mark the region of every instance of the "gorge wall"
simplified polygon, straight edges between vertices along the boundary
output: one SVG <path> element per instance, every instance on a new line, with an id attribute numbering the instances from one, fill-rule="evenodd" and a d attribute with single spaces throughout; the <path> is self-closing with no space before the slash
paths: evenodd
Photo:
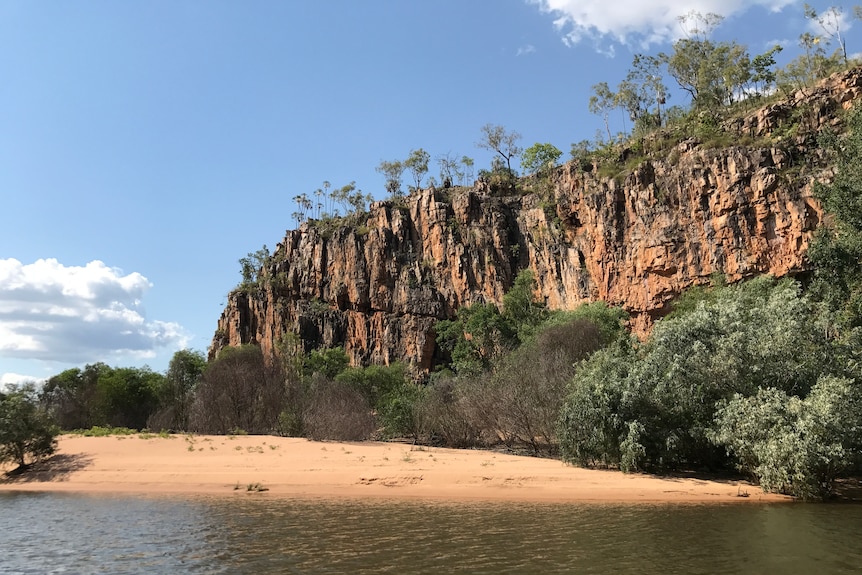
<path id="1" fill-rule="evenodd" d="M 288 232 L 259 276 L 259 287 L 231 292 L 210 349 L 211 358 L 224 346 L 257 342 L 269 354 L 286 333 L 297 334 L 307 348 L 342 345 L 355 365 L 404 361 L 423 371 L 432 368 L 436 355 L 434 323 L 454 316 L 459 307 L 480 302 L 500 302 L 520 270 L 531 269 L 538 283 L 535 296 L 553 309 L 571 309 L 584 302 L 599 300 L 624 307 L 632 316 L 632 330 L 642 334 L 668 310 L 669 302 L 686 288 L 708 282 L 711 274 L 722 274 L 731 282 L 761 274 L 784 276 L 806 271 L 806 249 L 824 214 L 813 194 L 813 183 L 832 174 L 813 140 L 821 128 L 840 125 L 838 110 L 849 107 L 862 91 L 862 71 L 857 69 L 834 76 L 817 86 L 728 123 L 724 129 L 749 146 L 716 147 L 693 137 L 635 163 L 614 177 L 602 177 L 600 168 L 571 162 L 556 170 L 547 183 L 524 179 L 520 186 L 537 192 L 500 197 L 482 180 L 472 188 L 424 189 L 398 202 L 376 202 L 362 218 L 345 227 L 312 221 Z"/>

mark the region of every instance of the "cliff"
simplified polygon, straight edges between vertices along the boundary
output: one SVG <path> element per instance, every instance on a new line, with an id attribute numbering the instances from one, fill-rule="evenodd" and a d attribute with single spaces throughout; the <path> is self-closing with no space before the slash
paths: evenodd
<path id="1" fill-rule="evenodd" d="M 642 334 L 667 311 L 669 302 L 687 287 L 707 282 L 712 274 L 722 274 L 731 282 L 760 274 L 791 275 L 806 271 L 806 249 L 824 214 L 812 191 L 814 181 L 830 177 L 830 171 L 813 138 L 825 126 L 840 127 L 840 109 L 847 108 L 862 90 L 862 69 L 835 75 L 814 88 L 725 123 L 720 133 L 743 145 L 722 146 L 704 137 L 667 144 L 670 134 L 659 134 L 642 143 L 645 153 L 626 148 L 611 167 L 571 162 L 556 170 L 547 181 L 523 179 L 518 186 L 533 192 L 501 197 L 483 180 L 470 189 L 423 190 L 399 201 L 375 202 L 361 219 L 340 227 L 311 220 L 288 232 L 261 273 L 258 288 L 233 291 L 219 321 L 210 356 L 224 346 L 255 342 L 268 354 L 286 333 L 296 333 L 307 348 L 342 345 L 355 365 L 405 361 L 424 371 L 432 368 L 436 355 L 434 323 L 453 316 L 459 307 L 480 302 L 500 302 L 520 269 L 530 268 L 539 284 L 535 295 L 553 309 L 571 309 L 586 301 L 602 300 L 622 306 L 632 314 L 632 329 Z"/>

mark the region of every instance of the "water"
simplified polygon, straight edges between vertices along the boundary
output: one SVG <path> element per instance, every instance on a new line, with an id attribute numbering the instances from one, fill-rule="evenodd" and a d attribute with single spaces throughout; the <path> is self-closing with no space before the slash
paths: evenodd
<path id="1" fill-rule="evenodd" d="M 827 574 L 858 573 L 862 567 L 862 549 L 857 540 L 862 528 L 862 506 L 797 504 L 769 505 L 592 505 L 329 501 L 277 499 L 261 494 L 222 498 L 156 498 L 30 493 L 0 493 L 0 573 L 224 574 L 498 573 L 731 574 Z"/>

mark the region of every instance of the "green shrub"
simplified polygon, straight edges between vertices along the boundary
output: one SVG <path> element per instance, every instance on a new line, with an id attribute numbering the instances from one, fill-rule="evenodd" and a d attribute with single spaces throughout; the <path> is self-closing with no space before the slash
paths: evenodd
<path id="1" fill-rule="evenodd" d="M 756 478 L 764 490 L 789 494 L 805 499 L 822 499 L 832 494 L 835 479 L 855 462 L 862 446 L 862 389 L 854 380 L 830 376 L 822 376 L 805 400 L 774 388 L 760 389 L 756 395 L 748 397 L 737 395 L 721 406 L 716 415 L 716 429 L 712 438 L 736 458 L 738 468 Z"/>

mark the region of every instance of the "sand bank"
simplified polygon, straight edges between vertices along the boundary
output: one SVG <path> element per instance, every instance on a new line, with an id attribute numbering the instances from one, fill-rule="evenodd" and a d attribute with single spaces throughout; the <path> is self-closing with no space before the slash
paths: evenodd
<path id="1" fill-rule="evenodd" d="M 57 454 L 36 469 L 19 476 L 0 479 L 0 491 L 21 490 L 101 493 L 249 495 L 248 486 L 259 485 L 267 490 L 253 496 L 393 498 L 421 498 L 454 500 L 613 502 L 759 502 L 788 501 L 786 497 L 762 493 L 759 488 L 743 482 L 650 476 L 570 467 L 558 461 L 477 450 L 459 450 L 377 442 L 350 443 L 314 442 L 303 439 L 268 436 L 131 436 L 99 437 L 61 436 Z"/>

